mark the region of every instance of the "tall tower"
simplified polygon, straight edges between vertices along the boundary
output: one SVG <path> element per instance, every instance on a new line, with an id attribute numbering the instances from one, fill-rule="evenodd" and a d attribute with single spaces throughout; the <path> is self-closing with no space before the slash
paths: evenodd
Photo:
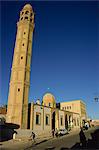
<path id="1" fill-rule="evenodd" d="M 14 123 L 20 125 L 20 128 L 24 128 L 25 129 L 27 128 L 28 114 L 28 96 L 30 84 L 30 71 L 31 57 L 32 45 L 32 41 L 34 26 L 34 13 L 30 4 L 26 4 L 20 13 L 20 18 L 18 22 L 17 23 L 17 32 L 15 45 L 14 52 L 12 68 L 9 88 L 8 104 L 7 113 L 7 122 L 12 123 Z"/>

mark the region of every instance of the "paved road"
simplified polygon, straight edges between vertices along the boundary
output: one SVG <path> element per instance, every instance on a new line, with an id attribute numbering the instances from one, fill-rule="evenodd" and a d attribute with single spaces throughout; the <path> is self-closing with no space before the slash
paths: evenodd
<path id="1" fill-rule="evenodd" d="M 74 149 L 78 149 L 76 148 L 80 149 L 83 148 L 79 145 L 81 145 L 80 143 L 79 132 L 74 132 L 74 133 L 63 136 L 59 138 L 57 138 L 51 139 L 47 141 L 45 140 L 40 143 L 37 143 L 31 147 L 25 150 L 59 150 Z M 95 142 L 97 141 L 93 141 L 92 138 L 91 133 L 92 133 L 97 129 L 92 128 L 94 129 L 89 129 L 89 130 L 84 132 L 84 133 L 86 137 L 88 147 L 86 148 L 94 148 L 96 147 Z M 99 130 L 98 132 L 98 139 L 99 137 Z M 88 140 L 89 139 L 91 140 Z M 98 145 L 99 147 L 99 144 Z"/>
<path id="2" fill-rule="evenodd" d="M 28 140 L 23 141 L 9 140 L 11 141 L 0 142 L 0 149 L 3 150 L 58 150 L 75 149 L 81 149 L 82 147 L 80 146 L 79 131 L 74 131 L 69 134 L 58 138 L 57 140 L 57 138 L 53 138 L 49 137 L 41 139 L 36 140 L 36 143 L 32 143 L 32 141 L 26 141 Z M 83 133 L 85 134 L 87 139 L 86 139 L 88 142 L 87 143 L 87 147 L 89 148 L 93 148 L 94 150 L 97 146 L 99 150 L 99 129 L 98 127 L 98 132 L 94 133 L 91 137 L 91 133 L 94 132 L 95 132 L 96 128 L 92 128 L 88 130 Z M 89 139 L 93 139 L 93 142 L 92 140 L 88 140 Z"/>

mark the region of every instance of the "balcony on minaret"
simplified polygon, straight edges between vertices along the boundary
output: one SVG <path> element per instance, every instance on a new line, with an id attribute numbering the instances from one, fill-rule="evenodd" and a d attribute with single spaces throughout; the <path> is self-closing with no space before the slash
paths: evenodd
<path id="1" fill-rule="evenodd" d="M 23 8 L 21 12 L 20 13 L 20 20 L 18 21 L 25 22 L 23 21 L 27 22 L 34 23 L 34 14 L 32 8 L 33 7 L 29 4 L 26 4 Z"/>

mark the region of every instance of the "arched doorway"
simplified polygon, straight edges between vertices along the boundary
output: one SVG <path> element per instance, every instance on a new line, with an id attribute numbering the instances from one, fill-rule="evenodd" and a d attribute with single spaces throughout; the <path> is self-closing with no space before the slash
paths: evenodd
<path id="1" fill-rule="evenodd" d="M 65 128 L 68 129 L 68 124 L 67 113 L 65 116 Z"/>
<path id="2" fill-rule="evenodd" d="M 69 115 L 69 126 L 71 123 L 71 115 Z"/>
<path id="3" fill-rule="evenodd" d="M 55 129 L 55 110 L 52 114 L 52 129 L 56 130 Z"/>

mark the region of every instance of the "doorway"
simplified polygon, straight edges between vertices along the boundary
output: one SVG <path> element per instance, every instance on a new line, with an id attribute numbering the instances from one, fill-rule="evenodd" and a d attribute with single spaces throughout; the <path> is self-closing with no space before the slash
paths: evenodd
<path id="1" fill-rule="evenodd" d="M 68 129 L 68 124 L 67 113 L 65 116 L 65 128 Z"/>
<path id="2" fill-rule="evenodd" d="M 55 110 L 52 114 L 52 129 L 56 130 L 55 129 Z"/>

